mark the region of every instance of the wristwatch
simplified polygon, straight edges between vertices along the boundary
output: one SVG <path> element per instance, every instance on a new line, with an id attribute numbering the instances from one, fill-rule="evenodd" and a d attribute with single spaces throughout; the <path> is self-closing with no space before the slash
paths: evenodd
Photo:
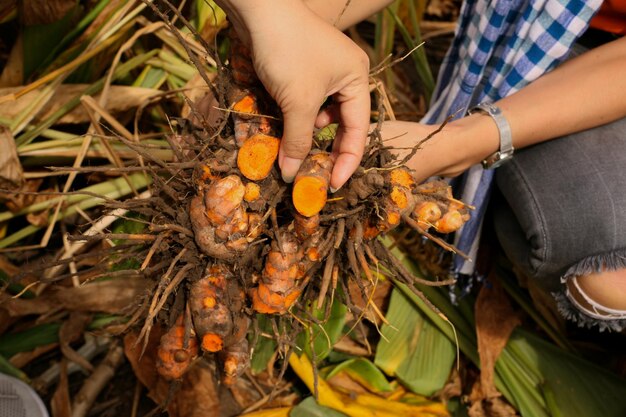
<path id="1" fill-rule="evenodd" d="M 514 152 L 514 148 L 512 144 L 512 136 L 510 127 L 500 108 L 492 104 L 486 103 L 482 103 L 468 110 L 467 115 L 477 112 L 483 113 L 489 115 L 495 122 L 499 132 L 500 146 L 498 151 L 489 156 L 481 162 L 484 169 L 492 169 L 498 167 L 512 158 Z"/>

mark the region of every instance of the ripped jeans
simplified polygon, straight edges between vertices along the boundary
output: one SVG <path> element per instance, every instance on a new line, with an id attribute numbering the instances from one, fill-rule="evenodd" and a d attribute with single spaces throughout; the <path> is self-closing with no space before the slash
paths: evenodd
<path id="1" fill-rule="evenodd" d="M 626 328 L 626 311 L 612 309 L 599 305 L 580 292 L 577 277 L 596 272 L 626 268 L 626 118 L 606 125 L 546 142 L 517 152 L 513 160 L 499 168 L 496 173 L 496 184 L 504 198 L 494 206 L 495 229 L 499 240 L 508 258 L 541 288 L 555 296 L 560 313 L 585 327 L 597 326 L 602 330 L 608 329 L 616 331 Z"/>

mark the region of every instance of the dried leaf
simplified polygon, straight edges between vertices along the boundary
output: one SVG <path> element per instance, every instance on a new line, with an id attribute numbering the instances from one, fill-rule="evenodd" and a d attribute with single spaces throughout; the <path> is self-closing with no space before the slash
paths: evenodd
<path id="1" fill-rule="evenodd" d="M 12 13 L 17 6 L 17 0 L 3 0 L 1 1 L 0 2 L 0 17 L 5 18 Z"/>
<path id="2" fill-rule="evenodd" d="M 352 301 L 354 305 L 366 311 L 364 318 L 378 325 L 382 324 L 382 318 L 369 304 L 370 300 L 364 296 L 371 297 L 371 302 L 377 307 L 379 311 L 385 311 L 388 297 L 393 287 L 390 281 L 379 281 L 371 294 L 373 286 L 365 281 L 362 282 L 365 289 L 365 296 L 359 285 L 351 279 L 348 283 L 348 289 Z"/>
<path id="3" fill-rule="evenodd" d="M 129 279 L 115 279 L 90 283 L 78 287 L 66 288 L 57 291 L 52 297 L 62 308 L 73 311 L 105 312 L 113 314 L 122 313 L 134 305 L 138 297 L 144 294 L 150 286 L 149 282 L 141 278 L 133 278 Z"/>
<path id="4" fill-rule="evenodd" d="M 23 39 L 22 34 L 20 34 L 13 45 L 7 61 L 5 64 L 0 77 L 0 87 L 10 87 L 22 85 L 24 76 L 23 71 L 24 66 L 23 59 Z"/>
<path id="5" fill-rule="evenodd" d="M 69 393 L 69 388 L 67 368 L 67 360 L 61 359 L 60 376 L 58 384 L 50 404 L 53 417 L 71 417 L 71 405 Z"/>
<path id="6" fill-rule="evenodd" d="M 159 94 L 158 90 L 148 88 L 124 86 L 110 86 L 109 95 L 105 109 L 113 115 L 121 113 L 139 106 L 152 97 Z M 57 89 L 53 96 L 46 105 L 32 121 L 36 123 L 47 118 L 57 111 L 71 99 L 83 93 L 89 85 L 83 84 L 62 84 Z M 0 116 L 11 120 L 24 111 L 42 91 L 37 89 L 27 93 L 13 101 L 7 101 L 0 103 Z M 88 114 L 83 106 L 78 106 L 57 121 L 58 124 L 75 124 L 90 122 Z M 0 88 L 0 97 L 13 94 L 19 91 L 23 87 Z M 99 100 L 99 93 L 93 99 Z"/>
<path id="7" fill-rule="evenodd" d="M 71 348 L 70 344 L 80 339 L 81 338 L 86 327 L 91 321 L 91 316 L 80 312 L 72 312 L 68 319 L 64 321 L 59 332 L 59 341 L 61 351 L 66 358 L 71 361 L 74 362 L 83 368 L 91 372 L 93 371 L 93 365 L 73 349 Z"/>
<path id="8" fill-rule="evenodd" d="M 9 360 L 11 364 L 20 369 L 21 369 L 39 357 L 57 348 L 59 344 L 55 343 L 45 345 L 36 347 L 36 348 L 30 351 L 16 353 Z"/>
<path id="9" fill-rule="evenodd" d="M 475 312 L 477 339 L 481 366 L 481 382 L 482 398 L 493 398 L 501 395 L 497 390 L 494 383 L 494 369 L 496 361 L 506 345 L 513 330 L 520 324 L 520 320 L 513 309 L 504 290 L 496 279 L 490 279 L 483 284 L 476 301 Z"/>
<path id="10" fill-rule="evenodd" d="M 242 378 L 238 378 L 235 384 L 228 387 L 229 390 L 240 411 L 246 409 L 261 399 L 261 395 L 248 379 Z"/>
<path id="11" fill-rule="evenodd" d="M 0 188 L 10 189 L 14 189 L 20 186 L 23 182 L 23 170 L 18 156 L 14 138 L 10 130 L 6 127 L 0 125 Z"/>
<path id="12" fill-rule="evenodd" d="M 64 17 L 77 4 L 76 0 L 49 0 L 45 1 L 35 0 L 23 0 L 20 2 L 21 10 L 21 15 L 23 23 L 28 26 L 32 25 L 53 23 Z"/>
<path id="13" fill-rule="evenodd" d="M 181 389 L 176 394 L 172 402 L 168 407 L 169 417 L 206 417 L 219 416 L 220 412 L 221 402 L 218 396 L 215 378 L 215 372 L 210 369 L 205 363 L 199 362 L 196 366 L 191 369 L 183 378 Z"/>
<path id="14" fill-rule="evenodd" d="M 13 192 L 7 193 L 0 193 L 0 202 L 4 202 L 6 207 L 11 211 L 15 213 L 32 204 L 35 200 L 37 196 L 31 193 L 37 192 L 43 181 L 43 179 L 34 179 L 30 180 L 24 181 L 20 187 L 13 190 Z"/>
<path id="15" fill-rule="evenodd" d="M 352 393 L 357 394 L 361 394 L 369 392 L 363 385 L 356 381 L 352 378 L 345 372 L 340 372 L 335 374 L 331 377 L 326 380 L 330 386 L 337 390 L 341 390 Z"/>
<path id="16" fill-rule="evenodd" d="M 495 397 L 483 399 L 483 393 L 484 389 L 479 381 L 477 381 L 472 388 L 472 391 L 469 397 L 469 399 L 472 404 L 468 410 L 469 417 L 518 417 L 519 415 L 514 408 L 501 397 Z"/>
<path id="17" fill-rule="evenodd" d="M 224 111 L 218 109 L 219 103 L 200 75 L 197 74 L 186 83 L 184 94 L 187 98 L 181 110 L 181 117 L 185 118 L 189 118 L 192 123 L 197 127 L 202 128 L 204 125 L 209 126 L 217 126 L 221 120 L 228 116 Z M 216 74 L 209 74 L 209 79 L 214 79 Z"/>
<path id="18" fill-rule="evenodd" d="M 2 309 L 8 313 L 10 317 L 19 317 L 29 315 L 40 315 L 48 313 L 53 308 L 53 302 L 44 296 L 33 299 L 14 298 L 8 294 L 0 291 L 0 305 Z"/>

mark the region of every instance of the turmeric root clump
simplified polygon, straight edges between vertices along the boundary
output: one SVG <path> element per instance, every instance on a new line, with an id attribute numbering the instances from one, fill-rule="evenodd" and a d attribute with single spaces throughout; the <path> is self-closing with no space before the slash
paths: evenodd
<path id="1" fill-rule="evenodd" d="M 312 217 L 319 213 L 324 207 L 326 203 L 333 163 L 329 153 L 321 151 L 312 151 L 309 155 L 303 162 L 298 173 L 295 178 L 292 194 L 293 203 L 298 213 L 306 217 Z"/>

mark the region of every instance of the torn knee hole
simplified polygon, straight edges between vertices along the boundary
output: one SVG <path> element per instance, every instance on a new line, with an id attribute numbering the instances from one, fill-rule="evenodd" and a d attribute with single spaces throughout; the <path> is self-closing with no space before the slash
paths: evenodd
<path id="1" fill-rule="evenodd" d="M 586 275 L 573 277 L 567 280 L 566 285 L 566 293 L 571 302 L 580 310 L 584 313 L 592 317 L 603 320 L 620 319 L 626 319 L 626 269 L 615 271 L 607 271 Z"/>

